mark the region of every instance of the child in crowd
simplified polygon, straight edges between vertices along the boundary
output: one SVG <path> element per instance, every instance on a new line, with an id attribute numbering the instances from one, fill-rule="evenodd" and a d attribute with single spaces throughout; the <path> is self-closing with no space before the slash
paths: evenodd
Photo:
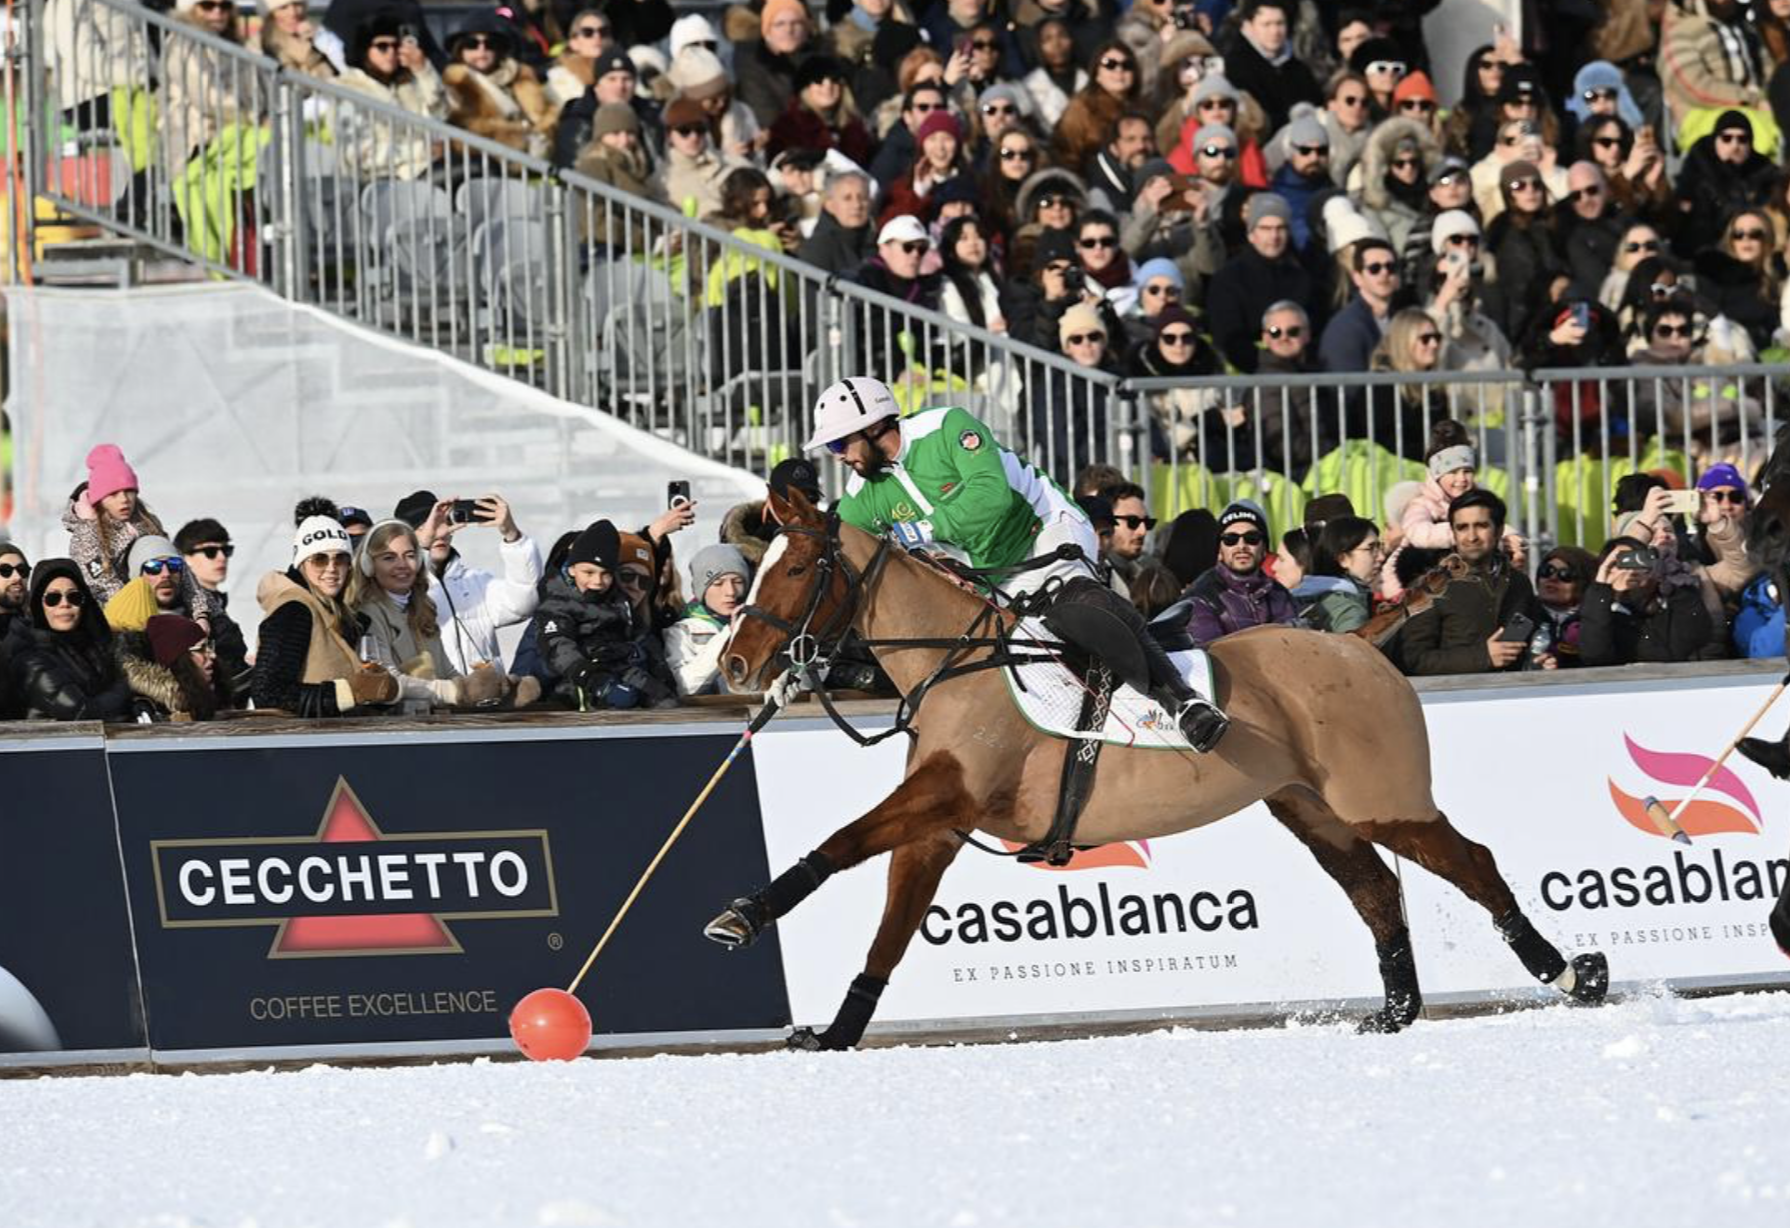
<path id="1" fill-rule="evenodd" d="M 731 619 L 743 603 L 750 583 L 750 568 L 740 550 L 731 545 L 712 544 L 699 551 L 691 565 L 692 588 L 699 595 L 686 606 L 685 617 L 665 632 L 666 655 L 677 680 L 680 696 L 728 692 L 729 688 L 720 668 L 720 655 Z"/>
<path id="2" fill-rule="evenodd" d="M 609 520 L 590 523 L 572 542 L 558 571 L 546 579 L 534 622 L 542 661 L 554 680 L 553 695 L 562 702 L 579 710 L 672 707 L 676 701 L 671 683 L 653 672 L 651 656 L 636 638 L 637 620 L 632 603 L 616 580 L 621 558 L 621 535 Z"/>

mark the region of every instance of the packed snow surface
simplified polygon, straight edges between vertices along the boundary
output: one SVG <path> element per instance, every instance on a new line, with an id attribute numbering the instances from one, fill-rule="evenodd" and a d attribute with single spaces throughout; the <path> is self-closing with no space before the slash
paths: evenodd
<path id="1" fill-rule="evenodd" d="M 1692 1001 L 1650 997 L 1596 1010 L 1560 1008 L 1419 1025 L 1398 1037 L 1357 1036 L 1340 1024 L 1257 1031 L 1181 1031 L 1058 1043 L 886 1049 L 838 1055 L 772 1053 L 532 1065 L 488 1062 L 407 1068 L 0 1081 L 0 1223 L 10 1227 L 286 1228 L 456 1228 L 460 1226 L 945 1226 L 1362 1225 L 1533 1226 L 1790 1224 L 1790 993 Z"/>

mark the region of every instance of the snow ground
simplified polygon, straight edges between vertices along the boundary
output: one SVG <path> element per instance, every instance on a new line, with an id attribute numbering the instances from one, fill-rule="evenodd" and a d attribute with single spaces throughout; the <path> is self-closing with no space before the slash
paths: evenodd
<path id="1" fill-rule="evenodd" d="M 1358 1037 L 1340 1025 L 1235 1032 L 1184 1031 L 1048 1044 L 876 1050 L 844 1055 L 726 1055 L 540 1065 L 484 1062 L 433 1067 L 0 1081 L 0 1224 L 10 1228 L 470 1228 L 474 1226 L 923 1226 L 1428 1225 L 1509 1227 L 1790 1224 L 1790 993 L 1700 1000 L 1645 998 L 1597 1010 L 1559 1008 L 1420 1025 L 1399 1037 Z"/>

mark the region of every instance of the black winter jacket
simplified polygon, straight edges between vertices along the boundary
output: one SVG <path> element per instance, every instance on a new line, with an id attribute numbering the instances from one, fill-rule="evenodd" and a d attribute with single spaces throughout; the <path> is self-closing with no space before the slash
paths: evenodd
<path id="1" fill-rule="evenodd" d="M 309 652 L 313 618 L 304 604 L 294 601 L 286 603 L 261 622 L 258 632 L 257 660 L 252 673 L 251 691 L 256 709 L 277 709 L 308 719 L 340 716 L 334 681 L 302 683 Z M 339 628 L 345 642 L 353 649 L 367 624 L 361 615 L 353 615 L 355 625 Z M 285 575 L 295 583 L 304 585 L 303 576 L 295 569 L 289 569 Z"/>
<path id="2" fill-rule="evenodd" d="M 132 711 L 131 693 L 109 646 L 71 634 L 42 630 L 18 623 L 8 639 L 9 670 L 27 716 L 32 719 L 75 720 L 128 720 Z"/>
<path id="3" fill-rule="evenodd" d="M 1217 271 L 1207 287 L 1206 316 L 1211 325 L 1213 339 L 1226 361 L 1245 373 L 1256 372 L 1260 355 L 1257 344 L 1265 311 L 1274 303 L 1285 298 L 1306 306 L 1309 311 L 1312 300 L 1312 283 L 1309 273 L 1290 253 L 1271 263 L 1253 248 L 1247 248 Z"/>
<path id="4" fill-rule="evenodd" d="M 553 681 L 553 695 L 573 708 L 585 704 L 604 707 L 604 694 L 615 682 L 634 688 L 648 705 L 675 697 L 675 684 L 665 666 L 662 651 L 653 652 L 654 631 L 639 626 L 625 594 L 615 585 L 603 593 L 580 593 L 571 581 L 557 574 L 543 580 L 541 601 L 533 620 L 540 660 Z"/>
<path id="5" fill-rule="evenodd" d="M 67 558 L 41 561 L 32 573 L 25 617 L 14 619 L 5 654 L 11 679 L 28 718 L 70 720 L 129 720 L 132 708 L 131 695 L 116 660 L 111 632 L 77 564 Z M 42 597 L 51 582 L 58 579 L 72 580 L 84 600 L 82 620 L 73 632 L 57 632 L 37 623 L 43 616 Z"/>
<path id="6" fill-rule="evenodd" d="M 1579 663 L 1586 666 L 1681 662 L 1701 659 L 1714 634 L 1709 612 L 1696 586 L 1679 587 L 1667 596 L 1654 599 L 1639 613 L 1618 605 L 1611 585 L 1594 583 L 1588 586 L 1580 611 Z"/>

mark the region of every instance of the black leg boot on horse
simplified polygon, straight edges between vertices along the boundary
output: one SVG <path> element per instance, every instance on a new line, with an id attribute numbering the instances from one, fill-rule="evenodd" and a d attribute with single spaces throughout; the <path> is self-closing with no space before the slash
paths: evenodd
<path id="1" fill-rule="evenodd" d="M 1068 643 L 1102 662 L 1127 684 L 1150 697 L 1171 715 L 1192 749 L 1205 754 L 1216 747 L 1229 726 L 1229 719 L 1215 704 L 1197 695 L 1186 683 L 1160 643 L 1153 636 L 1139 611 L 1117 593 L 1089 577 L 1069 579 L 1042 618 L 1047 628 Z"/>

